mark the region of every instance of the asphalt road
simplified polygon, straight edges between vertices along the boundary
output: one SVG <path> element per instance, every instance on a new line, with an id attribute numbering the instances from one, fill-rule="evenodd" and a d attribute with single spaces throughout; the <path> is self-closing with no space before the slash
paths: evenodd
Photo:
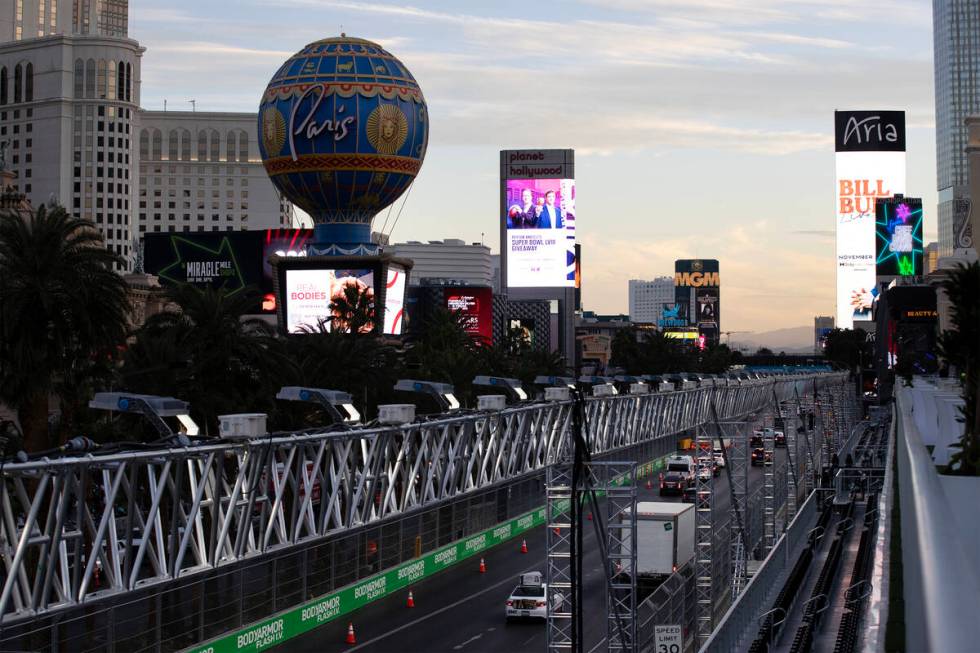
<path id="1" fill-rule="evenodd" d="M 408 591 L 381 599 L 337 621 L 326 624 L 278 647 L 284 651 L 359 651 L 364 653 L 457 652 L 473 653 L 511 651 L 544 651 L 546 646 L 545 625 L 541 622 L 507 623 L 504 618 L 504 602 L 517 582 L 518 574 L 528 571 L 545 571 L 545 528 L 540 527 L 525 534 L 529 553 L 520 553 L 522 537 L 516 538 L 484 553 L 487 573 L 478 573 L 479 558 L 471 559 L 411 587 L 416 608 L 406 608 Z M 602 650 L 606 631 L 604 579 L 594 532 L 589 528 L 585 534 L 586 556 L 583 565 L 585 576 L 584 592 L 586 621 L 584 625 L 585 651 Z M 714 507 L 719 518 L 731 505 L 728 484 L 723 470 L 715 482 Z M 638 501 L 680 501 L 678 497 L 659 497 L 655 477 L 652 490 L 645 489 L 645 479 L 638 486 Z M 762 482 L 762 467 L 754 467 L 749 472 L 750 491 Z M 348 622 L 354 625 L 357 645 L 345 644 Z M 785 449 L 776 449 L 776 467 L 785 464 Z"/>

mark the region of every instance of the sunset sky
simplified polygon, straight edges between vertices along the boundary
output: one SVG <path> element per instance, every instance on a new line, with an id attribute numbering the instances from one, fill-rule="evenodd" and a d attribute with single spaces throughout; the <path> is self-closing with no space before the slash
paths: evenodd
<path id="1" fill-rule="evenodd" d="M 498 150 L 522 148 L 575 148 L 577 231 L 583 250 L 583 300 L 586 309 L 612 314 L 627 311 L 627 280 L 672 274 L 674 258 L 718 258 L 721 266 L 722 329 L 760 331 L 811 324 L 813 316 L 834 314 L 833 109 L 902 109 L 908 113 L 908 194 L 924 197 L 927 242 L 936 238 L 936 197 L 931 2 L 873 0 L 858 7 L 849 0 L 591 0 L 391 3 L 318 0 L 237 0 L 233 3 L 146 0 L 131 7 L 130 36 L 147 48 L 142 65 L 142 107 L 188 110 L 192 98 L 200 111 L 256 111 L 262 90 L 281 62 L 309 42 L 341 32 L 377 41 L 402 60 L 420 82 L 428 104 L 431 128 L 427 157 L 391 237 L 393 241 L 461 238 L 498 248 Z"/>

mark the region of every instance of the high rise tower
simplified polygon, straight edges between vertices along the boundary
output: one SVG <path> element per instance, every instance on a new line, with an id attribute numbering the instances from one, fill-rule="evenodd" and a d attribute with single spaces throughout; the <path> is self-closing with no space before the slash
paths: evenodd
<path id="1" fill-rule="evenodd" d="M 953 256 L 955 250 L 973 246 L 968 220 L 969 206 L 967 189 L 968 173 L 964 149 L 967 141 L 966 117 L 980 113 L 980 0 L 933 0 L 935 98 L 936 102 L 937 182 L 939 196 L 938 214 L 939 236 L 939 257 Z"/>

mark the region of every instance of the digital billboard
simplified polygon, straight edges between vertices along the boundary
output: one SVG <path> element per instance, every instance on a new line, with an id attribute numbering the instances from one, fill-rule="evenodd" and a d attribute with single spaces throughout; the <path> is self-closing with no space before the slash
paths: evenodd
<path id="1" fill-rule="evenodd" d="M 677 313 L 686 315 L 687 324 L 698 327 L 699 332 L 709 341 L 718 342 L 720 338 L 720 268 L 719 261 L 715 259 L 683 259 L 675 261 L 675 303 L 680 309 Z"/>
<path id="2" fill-rule="evenodd" d="M 921 198 L 877 198 L 875 227 L 876 235 L 876 272 L 878 276 L 917 276 L 923 274 L 923 211 Z"/>
<path id="3" fill-rule="evenodd" d="M 836 111 L 835 116 L 835 207 L 837 275 L 837 327 L 851 329 L 855 319 L 864 320 L 871 319 L 871 308 L 876 293 L 875 216 L 875 200 L 879 197 L 890 197 L 895 194 L 904 194 L 906 181 L 905 116 L 903 111 Z"/>
<path id="4" fill-rule="evenodd" d="M 506 226 L 507 266 L 507 286 L 512 287 L 575 287 L 575 183 L 573 179 L 511 179 L 506 181 L 506 211 L 503 217 Z"/>
<path id="5" fill-rule="evenodd" d="M 391 264 L 387 271 L 387 276 L 385 300 L 384 328 L 383 333 L 387 335 L 402 335 L 404 327 L 405 305 L 405 296 L 407 281 L 407 272 L 402 268 Z"/>
<path id="6" fill-rule="evenodd" d="M 492 289 L 487 287 L 446 287 L 443 294 L 445 308 L 451 312 L 458 313 L 462 321 L 465 332 L 488 343 L 492 342 L 493 330 L 493 321 L 492 306 L 493 300 Z"/>
<path id="7" fill-rule="evenodd" d="M 695 289 L 696 319 L 699 328 L 704 329 L 717 329 L 719 324 L 719 318 L 718 314 L 719 306 L 719 287 L 704 287 Z"/>
<path id="8" fill-rule="evenodd" d="M 367 289 L 369 297 L 374 297 L 374 271 L 370 269 L 292 268 L 285 271 L 284 313 L 287 332 L 295 334 L 318 330 L 321 324 L 328 331 L 338 328 L 346 330 L 342 313 L 333 307 L 335 300 L 344 298 L 345 290 L 350 285 L 362 291 Z M 362 333 L 370 333 L 375 325 L 367 324 L 358 329 Z"/>
<path id="9" fill-rule="evenodd" d="M 516 331 L 519 338 L 528 345 L 533 347 L 536 343 L 535 332 L 535 320 L 526 318 L 510 318 L 507 322 L 507 327 L 509 331 Z"/>
<path id="10" fill-rule="evenodd" d="M 307 229 L 269 229 L 265 230 L 216 232 L 181 232 L 145 234 L 143 238 L 143 263 L 145 272 L 157 276 L 163 285 L 184 284 L 222 288 L 231 293 L 238 292 L 249 286 L 254 287 L 261 294 L 261 305 L 256 307 L 255 312 L 274 313 L 276 309 L 272 268 L 268 261 L 270 256 L 306 256 L 305 247 L 313 232 Z"/>
<path id="11" fill-rule="evenodd" d="M 683 302 L 676 301 L 673 303 L 662 304 L 659 316 L 657 320 L 657 326 L 662 329 L 666 328 L 687 327 L 689 323 L 687 312 L 689 301 L 685 296 Z M 689 296 L 689 291 L 684 288 L 684 292 Z"/>

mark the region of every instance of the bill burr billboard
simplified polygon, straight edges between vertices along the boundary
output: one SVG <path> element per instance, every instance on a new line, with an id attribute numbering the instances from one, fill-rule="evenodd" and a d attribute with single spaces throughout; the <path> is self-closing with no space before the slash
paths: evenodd
<path id="1" fill-rule="evenodd" d="M 575 237 L 576 199 L 573 169 L 573 152 L 569 150 L 514 150 L 502 152 L 501 196 L 502 200 L 502 248 L 506 256 L 506 286 L 514 288 L 537 288 L 576 287 Z"/>
<path id="2" fill-rule="evenodd" d="M 835 116 L 835 157 L 836 171 L 835 206 L 837 242 L 837 324 L 838 328 L 852 328 L 854 320 L 871 320 L 871 309 L 875 294 L 876 256 L 875 203 L 877 198 L 905 193 L 906 175 L 905 115 L 903 111 L 836 111 Z"/>

